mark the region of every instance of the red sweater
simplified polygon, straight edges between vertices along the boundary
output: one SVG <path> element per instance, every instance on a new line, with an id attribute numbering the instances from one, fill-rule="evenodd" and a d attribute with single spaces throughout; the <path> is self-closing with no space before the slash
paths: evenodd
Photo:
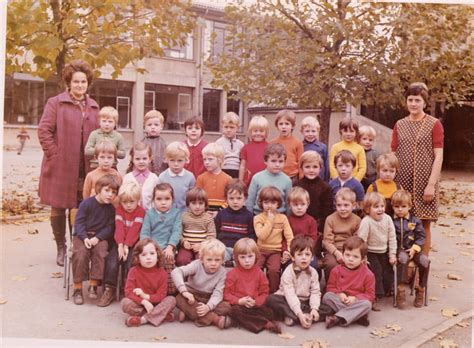
<path id="1" fill-rule="evenodd" d="M 200 174 L 205 173 L 205 169 L 202 154 L 202 150 L 208 143 L 202 139 L 198 144 L 194 146 L 190 146 L 187 141 L 183 141 L 187 146 L 190 153 L 189 161 L 184 168 L 192 173 L 196 179 Z"/>
<path id="2" fill-rule="evenodd" d="M 262 270 L 255 265 L 254 267 L 249 270 L 244 269 L 239 266 L 236 267 L 229 272 L 226 277 L 224 295 L 224 300 L 228 302 L 232 305 L 238 304 L 238 300 L 243 297 L 248 296 L 252 297 L 255 301 L 255 306 L 260 306 L 264 304 L 269 294 L 269 282 Z"/>
<path id="3" fill-rule="evenodd" d="M 288 215 L 289 222 L 295 238 L 299 235 L 308 236 L 316 243 L 318 238 L 317 223 L 315 219 L 311 216 L 307 214 L 302 215 L 304 216 L 299 217 L 293 214 Z M 284 240 L 282 250 L 286 250 L 286 243 Z"/>
<path id="4" fill-rule="evenodd" d="M 164 269 L 155 267 L 151 268 L 145 268 L 139 265 L 133 267 L 129 270 L 125 287 L 125 296 L 140 305 L 143 299 L 132 292 L 136 288 L 141 288 L 146 294 L 150 295 L 150 302 L 155 305 L 162 301 L 166 297 L 168 284 L 168 274 Z"/>
<path id="5" fill-rule="evenodd" d="M 373 273 L 368 268 L 366 264 L 362 264 L 356 269 L 349 269 L 342 265 L 338 265 L 331 270 L 326 289 L 326 292 L 332 292 L 337 294 L 344 293 L 348 296 L 354 296 L 360 300 L 368 300 L 372 303 L 375 297 L 375 278 Z"/>
<path id="6" fill-rule="evenodd" d="M 115 224 L 115 231 L 114 238 L 117 244 L 124 244 L 132 248 L 138 240 L 145 213 L 145 210 L 141 206 L 137 206 L 137 208 L 131 213 L 126 212 L 120 204 L 116 209 Z"/>

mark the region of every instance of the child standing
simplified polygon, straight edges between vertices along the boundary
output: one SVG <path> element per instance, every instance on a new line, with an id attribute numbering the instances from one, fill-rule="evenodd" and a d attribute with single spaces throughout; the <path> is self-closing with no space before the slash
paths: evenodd
<path id="1" fill-rule="evenodd" d="M 231 305 L 229 315 L 235 325 L 246 329 L 254 333 L 258 333 L 265 329 L 277 333 L 282 333 L 278 323 L 274 321 L 272 310 L 264 304 L 269 294 L 269 283 L 263 272 L 257 265 L 257 260 L 260 254 L 257 246 L 254 240 L 247 238 L 242 238 L 236 242 L 233 250 L 233 254 L 236 265 L 227 275 L 225 283 L 224 298 Z"/>
<path id="2" fill-rule="evenodd" d="M 215 221 L 216 230 L 218 239 L 224 243 L 226 247 L 225 261 L 230 261 L 232 258 L 234 245 L 241 238 L 247 237 L 255 240 L 256 238 L 253 223 L 253 214 L 249 212 L 245 206 L 246 192 L 244 183 L 234 178 L 230 183 L 226 185 L 224 192 L 226 197 L 227 207 L 218 212 Z"/>
<path id="3" fill-rule="evenodd" d="M 181 238 L 181 213 L 177 208 L 173 207 L 173 189 L 170 184 L 162 183 L 155 186 L 153 193 L 153 207 L 146 212 L 140 235 L 140 239 L 149 238 L 153 239 L 160 247 L 163 251 L 164 255 L 164 267 L 169 275 L 174 268 L 175 262 L 175 252 L 178 244 Z M 174 294 L 176 290 L 173 283 L 170 278 L 168 285 L 168 294 Z"/>
<path id="4" fill-rule="evenodd" d="M 193 174 L 196 179 L 199 175 L 205 172 L 204 162 L 203 161 L 202 152 L 203 148 L 207 145 L 206 141 L 202 139 L 204 134 L 204 130 L 205 128 L 202 119 L 196 116 L 194 116 L 185 120 L 184 125 L 185 130 L 185 134 L 187 138 L 184 142 L 187 146 L 190 154 L 189 158 L 189 162 L 184 167 Z"/>
<path id="5" fill-rule="evenodd" d="M 291 256 L 288 249 L 283 250 L 282 246 L 284 239 L 289 247 L 293 238 L 293 233 L 287 218 L 284 214 L 278 213 L 278 208 L 283 204 L 283 198 L 281 192 L 275 187 L 271 186 L 267 186 L 260 191 L 258 200 L 258 204 L 262 212 L 254 217 L 254 226 L 257 237 L 257 242 L 261 255 L 258 261 L 259 268 L 266 267 L 270 286 L 270 293 L 274 293 L 278 288 L 280 280 L 280 275 L 281 263 L 287 262 Z"/>
<path id="6" fill-rule="evenodd" d="M 310 151 L 314 151 L 320 155 L 321 159 L 320 171 L 319 175 L 323 181 L 328 182 L 329 178 L 328 151 L 327 146 L 323 143 L 319 141 L 320 124 L 317 119 L 311 116 L 308 116 L 302 120 L 301 125 L 301 132 L 304 138 L 303 143 L 304 148 L 304 152 Z M 300 170 L 301 168 L 301 161 L 300 163 Z"/>
<path id="7" fill-rule="evenodd" d="M 267 305 L 271 307 L 279 320 L 284 320 L 286 325 L 291 326 L 298 320 L 302 327 L 309 329 L 313 322 L 319 321 L 319 310 L 321 295 L 318 274 L 314 268 L 310 266 L 313 255 L 314 243 L 312 239 L 306 236 L 301 235 L 294 238 L 290 247 L 291 258 L 293 262 L 291 266 L 286 268 L 282 275 L 279 290 L 267 298 Z"/>
<path id="8" fill-rule="evenodd" d="M 327 284 L 325 296 L 323 296 L 322 303 L 330 307 L 336 315 L 326 316 L 326 328 L 328 329 L 338 325 L 347 326 L 354 322 L 364 326 L 369 326 L 370 324 L 368 317 L 371 309 L 371 304 L 374 299 L 375 277 L 363 261 L 367 254 L 367 247 L 364 241 L 356 235 L 347 239 L 343 245 L 343 264 L 336 266 L 331 273 Z"/>
<path id="9" fill-rule="evenodd" d="M 296 120 L 296 116 L 294 112 L 287 109 L 285 109 L 278 112 L 275 119 L 275 125 L 279 132 L 279 136 L 276 138 L 270 141 L 270 143 L 283 145 L 286 153 L 285 164 L 283 170 L 284 173 L 293 181 L 297 180 L 299 174 L 298 165 L 298 161 L 304 150 L 302 142 L 292 135 L 292 132 L 295 126 Z"/>
<path id="10" fill-rule="evenodd" d="M 105 261 L 109 244 L 108 241 L 112 238 L 114 230 L 115 209 L 112 204 L 120 184 L 114 176 L 110 175 L 105 175 L 97 180 L 95 187 L 96 195 L 82 201 L 77 212 L 74 224 L 73 246 L 72 259 L 72 268 L 74 287 L 73 300 L 76 305 L 82 305 L 84 302 L 82 286 L 83 281 L 89 280 L 89 298 L 93 299 L 97 299 L 97 286 L 103 277 Z"/>
<path id="11" fill-rule="evenodd" d="M 398 308 L 403 309 L 406 304 L 405 284 L 409 283 L 408 270 L 408 264 L 412 259 L 418 267 L 419 271 L 419 285 L 415 291 L 415 296 L 414 307 L 423 307 L 425 289 L 428 277 L 430 260 L 425 254 L 421 253 L 422 248 L 425 242 L 425 232 L 421 221 L 409 212 L 412 205 L 412 198 L 410 193 L 404 190 L 398 190 L 392 196 L 392 204 L 395 212 L 394 221 L 398 247 L 397 252 L 397 278 L 398 282 L 397 287 L 397 295 L 396 300 Z"/>
<path id="12" fill-rule="evenodd" d="M 133 266 L 128 275 L 125 288 L 125 296 L 121 303 L 123 312 L 129 315 L 125 322 L 128 327 L 138 326 L 148 323 L 158 327 L 163 321 L 174 321 L 173 310 L 176 304 L 176 299 L 172 296 L 166 296 L 168 275 L 162 267 L 163 259 L 163 255 L 158 245 L 151 238 L 146 238 L 138 242 L 133 252 Z"/>
<path id="13" fill-rule="evenodd" d="M 174 195 L 174 206 L 182 212 L 186 210 L 186 192 L 195 186 L 195 179 L 192 173 L 185 169 L 184 168 L 189 161 L 189 151 L 186 145 L 180 142 L 172 142 L 165 148 L 165 160 L 168 165 L 168 169 L 164 171 L 159 175 L 158 180 L 159 183 L 168 183 L 173 187 Z"/>
<path id="14" fill-rule="evenodd" d="M 17 136 L 18 140 L 19 138 L 20 146 L 17 153 L 20 156 L 23 150 L 27 139 L 28 139 L 29 141 L 30 137 L 25 127 L 23 126 L 19 128 L 19 133 Z"/>
<path id="15" fill-rule="evenodd" d="M 333 179 L 337 177 L 338 173 L 336 169 L 335 156 L 342 150 L 346 150 L 352 153 L 355 159 L 355 163 L 352 169 L 352 176 L 360 182 L 364 178 L 366 170 L 366 161 L 364 148 L 356 142 L 358 135 L 358 124 L 356 120 L 346 116 L 339 124 L 339 130 L 342 140 L 331 147 L 329 159 L 330 171 L 330 177 Z"/>
<path id="16" fill-rule="evenodd" d="M 356 195 L 356 199 L 359 205 L 364 198 L 364 190 L 362 185 L 357 179 L 352 176 L 354 167 L 356 163 L 356 160 L 354 156 L 350 151 L 346 150 L 341 150 L 335 155 L 334 160 L 334 164 L 336 168 L 337 172 L 337 178 L 332 179 L 329 183 L 334 198 L 335 195 L 341 188 L 346 187 L 352 190 Z"/>
<path id="17" fill-rule="evenodd" d="M 116 157 L 117 158 L 121 159 L 125 158 L 125 147 L 122 135 L 118 132 L 115 129 L 118 122 L 118 111 L 114 108 L 110 106 L 106 106 L 101 109 L 97 117 L 99 122 L 100 128 L 95 130 L 90 133 L 84 152 L 86 156 L 91 156 L 95 154 L 95 148 L 98 143 L 104 140 L 108 140 L 114 144 L 117 152 Z M 97 159 L 92 158 L 90 162 L 91 168 L 97 168 Z M 116 158 L 112 166 L 116 167 L 117 162 Z"/>
<path id="18" fill-rule="evenodd" d="M 397 245 L 394 225 L 392 219 L 385 212 L 385 199 L 379 193 L 371 192 L 366 195 L 363 202 L 363 209 L 366 215 L 362 220 L 357 235 L 367 243 L 368 251 L 368 258 L 369 266 L 375 276 L 376 282 L 376 298 L 373 305 L 373 310 L 380 310 L 377 303 L 377 300 L 390 293 L 393 285 L 393 274 L 391 265 L 396 264 L 396 253 Z"/>
<path id="19" fill-rule="evenodd" d="M 109 247 L 109 254 L 107 255 L 104 274 L 105 289 L 97 305 L 100 307 L 106 307 L 114 300 L 120 263 L 122 262 L 124 266 L 124 274 L 127 274 L 132 262 L 132 251 L 135 244 L 137 243 L 145 214 L 145 210 L 138 205 L 140 198 L 141 189 L 137 184 L 130 182 L 121 186 L 118 193 L 119 205 L 116 209 L 115 218 L 115 229 L 114 238 L 115 242 L 112 247 Z"/>
<path id="20" fill-rule="evenodd" d="M 267 168 L 253 176 L 248 192 L 248 197 L 246 205 L 247 209 L 255 214 L 262 212 L 261 208 L 258 203 L 257 197 L 258 198 L 262 189 L 267 186 L 273 186 L 279 189 L 283 197 L 283 201 L 280 205 L 278 211 L 284 213 L 286 210 L 286 198 L 292 186 L 291 180 L 287 175 L 282 172 L 286 156 L 285 148 L 280 144 L 270 144 L 265 148 L 264 157 L 264 162 Z"/>
<path id="21" fill-rule="evenodd" d="M 379 155 L 379 152 L 373 148 L 373 144 L 376 137 L 376 132 L 374 128 L 370 126 L 361 126 L 359 129 L 359 137 L 358 141 L 360 145 L 364 148 L 366 160 L 366 172 L 364 177 L 361 182 L 364 188 L 365 192 L 371 183 L 372 184 L 375 181 L 377 176 L 376 163 L 377 159 Z"/>
<path id="22" fill-rule="evenodd" d="M 176 262 L 177 266 L 184 266 L 197 258 L 202 242 L 207 239 L 216 237 L 216 231 L 214 221 L 211 215 L 206 212 L 206 209 L 208 205 L 208 198 L 206 193 L 202 188 L 195 187 L 186 193 L 186 204 L 189 210 L 182 214 L 182 236 L 180 248 L 177 255 Z"/>
<path id="23" fill-rule="evenodd" d="M 146 210 L 152 208 L 152 201 L 153 191 L 156 185 L 159 183 L 158 176 L 149 169 L 153 166 L 151 148 L 146 144 L 142 142 L 136 142 L 130 151 L 130 162 L 127 170 L 127 174 L 124 176 L 123 183 L 133 182 L 139 185 L 142 191 L 140 205 Z"/>
<path id="24" fill-rule="evenodd" d="M 236 134 L 241 124 L 239 116 L 233 112 L 227 112 L 223 117 L 221 125 L 223 136 L 215 141 L 216 143 L 222 146 L 224 150 L 224 159 L 222 167 L 224 172 L 233 178 L 239 178 L 240 160 L 240 152 L 244 145 L 241 140 L 237 139 Z"/>
<path id="25" fill-rule="evenodd" d="M 144 119 L 145 136 L 142 141 L 144 143 L 150 146 L 152 154 L 153 164 L 153 172 L 157 175 L 166 170 L 167 166 L 166 162 L 163 161 L 166 145 L 166 141 L 160 136 L 164 125 L 164 118 L 161 112 L 155 110 L 151 110 L 145 114 Z"/>
<path id="26" fill-rule="evenodd" d="M 222 329 L 229 327 L 230 321 L 226 316 L 229 311 L 229 304 L 222 301 L 225 282 L 226 270 L 222 265 L 225 251 L 225 245 L 216 239 L 209 239 L 202 242 L 199 255 L 201 259 L 195 260 L 188 265 L 177 268 L 170 274 L 179 292 L 176 298 L 177 306 L 180 310 L 178 319 L 181 323 L 187 318 L 194 321 L 197 326 L 205 326 L 214 325 Z"/>
<path id="27" fill-rule="evenodd" d="M 265 164 L 263 160 L 265 148 L 268 144 L 266 140 L 267 139 L 269 126 L 266 118 L 262 116 L 255 116 L 250 120 L 247 133 L 250 134 L 250 140 L 242 149 L 240 153 L 240 160 L 239 179 L 244 182 L 247 187 L 248 187 L 253 176 L 257 173 L 265 169 Z"/>

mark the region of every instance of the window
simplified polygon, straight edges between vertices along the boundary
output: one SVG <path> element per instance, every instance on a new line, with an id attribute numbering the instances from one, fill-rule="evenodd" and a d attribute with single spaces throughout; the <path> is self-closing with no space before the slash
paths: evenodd
<path id="1" fill-rule="evenodd" d="M 229 112 L 233 112 L 240 116 L 241 125 L 239 131 L 243 133 L 244 115 L 242 102 L 238 99 L 234 99 L 237 94 L 237 92 L 235 91 L 229 91 L 227 94 L 227 107 L 226 111 Z"/>
<path id="2" fill-rule="evenodd" d="M 210 59 L 214 61 L 218 60 L 220 55 L 224 54 L 232 54 L 234 45 L 233 42 L 226 41 L 226 37 L 229 32 L 228 26 L 224 23 L 206 20 L 206 24 L 204 36 L 204 45 L 205 59 Z"/>
<path id="3" fill-rule="evenodd" d="M 221 91 L 212 89 L 203 89 L 203 109 L 202 116 L 206 131 L 219 131 L 220 121 L 220 103 Z"/>
<path id="4" fill-rule="evenodd" d="M 166 48 L 164 51 L 166 57 L 192 60 L 193 58 L 193 45 L 194 41 L 193 36 L 189 35 L 186 40 L 186 42 L 184 46 L 182 46 L 176 45 L 170 48 Z"/>

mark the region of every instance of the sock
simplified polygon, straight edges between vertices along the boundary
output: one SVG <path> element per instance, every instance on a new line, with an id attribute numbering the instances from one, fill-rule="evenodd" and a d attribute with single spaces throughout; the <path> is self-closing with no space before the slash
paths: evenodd
<path id="1" fill-rule="evenodd" d="M 89 285 L 92 286 L 93 286 L 97 287 L 98 285 L 98 280 L 90 279 L 89 281 Z"/>
<path id="2" fill-rule="evenodd" d="M 149 321 L 144 317 L 146 316 L 141 316 L 140 318 L 140 322 L 142 325 L 147 323 Z"/>
<path id="3" fill-rule="evenodd" d="M 77 284 L 75 281 L 74 286 L 75 291 L 77 289 L 82 289 L 82 282 L 78 282 Z"/>

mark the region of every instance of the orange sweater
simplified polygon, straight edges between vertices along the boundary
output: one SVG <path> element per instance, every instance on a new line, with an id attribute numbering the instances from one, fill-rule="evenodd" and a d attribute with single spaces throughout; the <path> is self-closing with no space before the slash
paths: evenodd
<path id="1" fill-rule="evenodd" d="M 221 206 L 225 206 L 226 198 L 224 192 L 225 187 L 232 179 L 230 176 L 222 171 L 218 174 L 214 174 L 207 171 L 198 176 L 196 183 L 196 187 L 202 188 L 207 193 L 210 206 L 214 205 Z"/>
<path id="2" fill-rule="evenodd" d="M 300 158 L 304 151 L 303 143 L 292 135 L 284 138 L 282 137 L 278 137 L 270 141 L 270 143 L 279 144 L 283 145 L 285 149 L 286 153 L 286 159 L 284 167 L 283 172 L 291 178 L 299 174 L 299 169 L 298 162 Z"/>

